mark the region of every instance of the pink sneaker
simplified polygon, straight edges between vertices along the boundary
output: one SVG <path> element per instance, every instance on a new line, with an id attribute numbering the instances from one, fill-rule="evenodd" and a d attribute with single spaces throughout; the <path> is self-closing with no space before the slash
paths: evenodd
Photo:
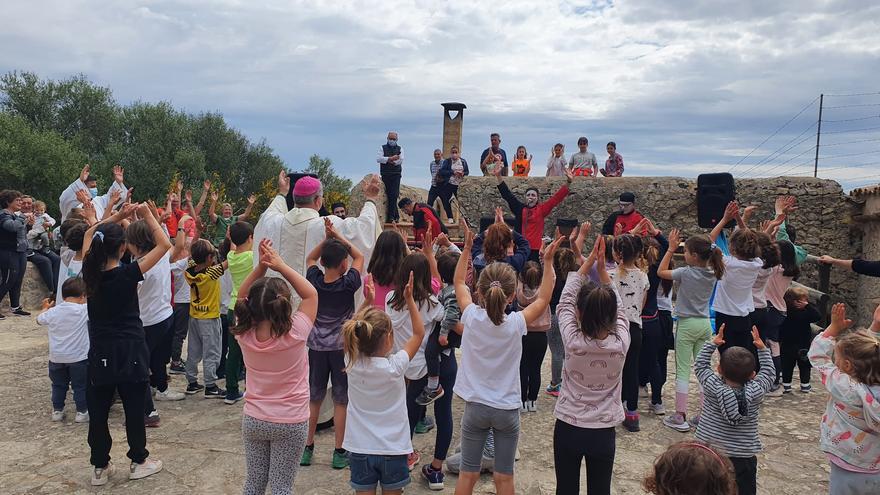
<path id="1" fill-rule="evenodd" d="M 419 464 L 421 457 L 419 451 L 414 451 L 407 455 L 407 463 L 409 471 L 413 470 L 415 466 Z"/>

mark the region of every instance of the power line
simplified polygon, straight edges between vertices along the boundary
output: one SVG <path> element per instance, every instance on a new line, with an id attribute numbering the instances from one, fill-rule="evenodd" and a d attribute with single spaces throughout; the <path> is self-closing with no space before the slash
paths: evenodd
<path id="1" fill-rule="evenodd" d="M 767 163 L 775 159 L 774 155 L 797 139 L 798 139 L 817 125 L 817 122 L 814 122 L 802 132 L 778 148 L 746 170 L 740 173 L 740 176 L 744 176 L 762 164 Z M 783 151 L 777 156 L 781 156 L 813 136 L 808 136 L 808 137 L 791 146 Z"/>
<path id="2" fill-rule="evenodd" d="M 782 166 L 802 156 L 807 153 L 816 150 L 816 145 L 806 149 L 800 153 L 791 157 L 790 158 L 763 171 L 765 176 L 771 171 L 777 169 Z M 787 170 L 794 169 L 809 163 L 808 161 L 793 167 Z M 783 174 L 777 174 L 780 175 L 785 175 Z"/>
<path id="3" fill-rule="evenodd" d="M 840 166 L 826 169 L 822 169 L 823 172 L 828 172 L 832 171 L 839 170 L 854 168 L 859 168 L 878 165 L 880 162 L 870 162 L 872 163 L 855 164 L 851 164 L 844 166 Z M 800 174 L 802 173 L 798 173 L 798 175 Z M 810 173 L 812 172 L 807 172 Z"/>
<path id="4" fill-rule="evenodd" d="M 880 129 L 880 126 L 875 126 L 873 127 L 864 128 L 856 129 L 852 129 L 836 131 L 828 131 L 823 134 L 841 134 L 867 131 L 876 130 Z"/>
<path id="5" fill-rule="evenodd" d="M 880 141 L 880 138 L 876 138 L 874 139 L 856 140 L 852 141 L 848 141 L 844 142 L 827 144 L 823 144 L 822 147 L 828 147 L 845 145 L 852 144 L 870 142 L 875 142 Z"/>
<path id="6" fill-rule="evenodd" d="M 826 109 L 837 109 L 850 108 L 865 107 L 869 107 L 880 106 L 880 103 L 870 103 L 868 104 L 855 104 L 835 106 L 823 107 Z"/>
<path id="7" fill-rule="evenodd" d="M 873 151 L 861 152 L 857 153 L 843 154 L 824 156 L 820 156 L 820 160 L 825 160 L 838 158 L 845 157 L 860 156 L 878 153 L 880 153 L 880 150 L 871 150 Z"/>
<path id="8" fill-rule="evenodd" d="M 869 116 L 848 119 L 834 120 L 823 120 L 823 122 L 828 123 L 837 123 L 857 121 L 867 120 L 871 119 L 880 118 L 880 115 L 873 115 Z"/>
<path id="9" fill-rule="evenodd" d="M 737 162 L 727 170 L 730 171 L 744 161 L 763 145 L 787 126 L 804 112 L 812 106 L 819 98 L 818 96 L 796 114 L 787 121 L 781 126 L 775 130 L 772 134 L 763 140 L 760 144 L 750 151 L 747 155 L 743 157 Z"/>

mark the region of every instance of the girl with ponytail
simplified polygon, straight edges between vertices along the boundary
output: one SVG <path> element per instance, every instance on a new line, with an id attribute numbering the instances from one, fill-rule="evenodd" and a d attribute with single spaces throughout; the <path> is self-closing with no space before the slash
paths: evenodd
<path id="1" fill-rule="evenodd" d="M 465 280 L 474 240 L 473 233 L 464 224 L 465 246 L 456 266 L 454 277 L 454 286 L 464 328 L 461 347 L 461 367 L 453 391 L 466 402 L 461 423 L 462 435 L 461 464 L 456 493 L 470 494 L 479 478 L 483 448 L 490 430 L 494 433 L 495 450 L 494 477 L 497 494 L 505 495 L 514 493 L 514 459 L 519 433 L 519 411 L 522 406 L 519 373 L 515 363 L 520 361 L 522 353 L 522 338 L 527 332 L 527 327 L 544 313 L 551 298 L 555 280 L 553 265 L 554 254 L 564 238 L 560 237 L 544 250 L 544 271 L 536 299 L 521 311 L 505 315 L 505 309 L 515 299 L 517 279 L 515 270 L 508 263 L 496 262 L 488 265 L 481 271 L 477 284 L 477 305 L 473 301 Z"/>
<path id="2" fill-rule="evenodd" d="M 267 484 L 271 484 L 271 493 L 290 493 L 306 441 L 309 416 L 309 378 L 306 342 L 317 314 L 318 298 L 316 289 L 302 276 L 284 262 L 272 247 L 271 241 L 264 239 L 259 246 L 259 264 L 240 286 L 234 311 L 236 323 L 231 330 L 240 345 L 247 369 L 246 380 L 247 393 L 242 418 L 242 433 L 247 469 L 244 493 L 265 493 Z M 291 300 L 290 286 L 302 300 L 294 314 Z M 277 272 L 284 278 L 265 277 L 268 268 Z M 259 363 L 259 367 L 253 368 L 251 363 Z"/>
<path id="3" fill-rule="evenodd" d="M 688 238 L 684 245 L 684 256 L 685 266 L 672 269 L 671 264 L 675 253 L 679 246 L 681 236 L 678 229 L 673 229 L 669 236 L 669 246 L 658 268 L 658 275 L 661 279 L 678 282 L 677 297 L 674 313 L 678 321 L 675 337 L 675 362 L 676 366 L 675 391 L 675 414 L 666 417 L 663 421 L 664 425 L 679 431 L 686 432 L 690 430 L 690 425 L 687 421 L 687 412 L 690 376 L 695 357 L 703 346 L 711 337 L 712 330 L 709 315 L 709 303 L 715 284 L 724 274 L 724 264 L 721 251 L 707 236 L 701 235 Z"/>
<path id="4" fill-rule="evenodd" d="M 349 452 L 351 471 L 350 485 L 358 493 L 374 493 L 380 483 L 384 494 L 400 494 L 410 480 L 407 464 L 408 456 L 413 450 L 408 420 L 405 374 L 411 361 L 421 348 L 425 333 L 419 307 L 414 298 L 414 275 L 411 271 L 402 293 L 413 332 L 399 350 L 394 353 L 394 334 L 390 317 L 374 307 L 375 289 L 371 281 L 365 287 L 366 298 L 360 310 L 344 324 L 342 330 L 348 377 L 348 400 L 343 447 Z M 384 466 L 379 473 L 367 466 Z"/>
<path id="5" fill-rule="evenodd" d="M 92 485 L 98 486 L 106 484 L 113 469 L 110 460 L 111 438 L 108 426 L 108 413 L 115 394 L 121 398 L 125 414 L 127 439 L 129 446 L 128 456 L 132 461 L 128 479 L 140 479 L 159 472 L 162 468 L 162 462 L 148 457 L 145 429 L 145 400 L 149 395 L 150 358 L 139 307 L 138 288 L 144 277 L 166 254 L 171 247 L 171 242 L 146 204 L 126 204 L 113 216 L 90 227 L 84 236 L 82 275 L 87 287 L 90 343 L 89 360 L 89 384 L 87 400 L 90 417 L 88 440 L 91 449 Z M 145 223 L 144 236 L 149 235 L 150 249 L 143 252 L 136 262 L 128 264 L 119 262 L 126 251 L 126 241 L 123 229 L 119 224 L 136 211 Z"/>

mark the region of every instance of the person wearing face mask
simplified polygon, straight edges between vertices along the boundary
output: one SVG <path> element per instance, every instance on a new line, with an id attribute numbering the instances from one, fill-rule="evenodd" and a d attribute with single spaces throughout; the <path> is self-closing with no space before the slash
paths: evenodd
<path id="1" fill-rule="evenodd" d="M 438 172 L 439 196 L 441 200 L 449 222 L 454 223 L 451 201 L 451 197 L 456 196 L 461 181 L 464 177 L 469 175 L 469 168 L 466 160 L 460 156 L 460 152 L 458 146 L 451 146 L 450 151 L 451 157 L 443 160 L 442 165 Z M 433 204 L 429 201 L 429 205 Z"/>
<path id="2" fill-rule="evenodd" d="M 404 155 L 402 147 L 398 143 L 398 133 L 393 131 L 388 132 L 386 144 L 382 144 L 377 157 L 377 161 L 380 165 L 380 173 L 382 181 L 385 185 L 386 199 L 386 222 L 389 223 L 399 221 L 399 212 L 397 206 Z"/>
<path id="3" fill-rule="evenodd" d="M 529 242 L 531 253 L 529 259 L 533 261 L 540 261 L 539 251 L 542 246 L 542 238 L 544 234 L 545 219 L 557 205 L 561 203 L 570 192 L 569 187 L 574 179 L 569 168 L 564 168 L 566 183 L 549 199 L 545 202 L 540 202 L 539 191 L 532 186 L 525 191 L 525 204 L 515 197 L 501 177 L 501 170 L 496 168 L 495 173 L 498 189 L 502 197 L 507 203 L 511 211 L 515 215 L 516 230 L 522 234 Z"/>
<path id="4" fill-rule="evenodd" d="M 77 193 L 87 195 L 95 209 L 96 216 L 99 220 L 103 218 L 105 210 L 126 201 L 128 194 L 128 190 L 124 184 L 124 169 L 118 165 L 113 167 L 114 182 L 104 195 L 98 197 L 97 179 L 90 174 L 90 165 L 86 164 L 77 180 L 70 184 L 62 193 L 59 198 L 59 207 L 62 217 L 62 224 L 72 209 L 82 207 L 83 198 L 78 197 Z M 119 197 L 115 204 L 110 204 L 113 191 L 118 191 Z"/>
<path id="5" fill-rule="evenodd" d="M 492 165 L 495 159 L 493 155 L 501 155 L 501 160 L 503 163 L 503 168 L 501 172 L 502 177 L 508 175 L 508 161 L 506 151 L 499 146 L 501 141 L 499 133 L 492 133 L 490 136 L 490 146 L 483 151 L 480 158 L 481 168 L 485 176 L 489 176 L 494 175 L 488 166 Z"/>
<path id="6" fill-rule="evenodd" d="M 644 218 L 642 214 L 635 209 L 635 195 L 631 192 L 624 192 L 619 197 L 619 211 L 611 214 L 604 223 L 602 231 L 602 235 L 616 235 L 626 233 L 630 233 L 639 223 Z"/>

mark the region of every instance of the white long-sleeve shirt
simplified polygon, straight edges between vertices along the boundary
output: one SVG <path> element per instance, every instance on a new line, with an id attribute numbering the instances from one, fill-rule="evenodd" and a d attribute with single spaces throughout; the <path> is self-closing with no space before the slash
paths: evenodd
<path id="1" fill-rule="evenodd" d="M 76 191 L 81 190 L 89 191 L 89 189 L 83 181 L 78 178 L 62 192 L 59 198 L 59 206 L 62 216 L 62 224 L 72 209 L 83 206 L 76 198 Z M 120 191 L 120 197 L 119 202 L 123 202 L 127 199 L 128 190 L 125 185 L 114 181 L 105 195 L 94 197 L 92 200 L 98 220 L 102 218 L 105 211 L 108 207 L 115 206 L 109 204 L 112 191 L 115 189 Z"/>

